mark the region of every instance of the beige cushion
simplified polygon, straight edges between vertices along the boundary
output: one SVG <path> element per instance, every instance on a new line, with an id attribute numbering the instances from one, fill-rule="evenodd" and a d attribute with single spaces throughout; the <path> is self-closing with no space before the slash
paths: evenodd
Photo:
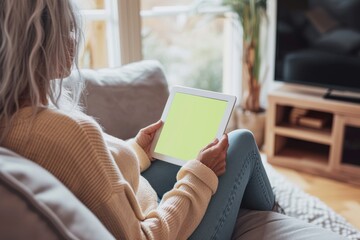
<path id="1" fill-rule="evenodd" d="M 96 217 L 63 185 L 51 174 L 36 164 L 17 155 L 3 148 L 0 148 L 0 235 L 0 239 L 65 239 L 114 239 L 112 236 Z"/>
<path id="2" fill-rule="evenodd" d="M 89 70 L 81 70 L 81 74 L 85 81 L 87 94 L 85 96 L 85 101 L 86 111 L 88 115 L 95 117 L 104 128 L 105 132 L 121 139 L 128 139 L 135 136 L 138 130 L 160 119 L 161 115 L 169 94 L 168 87 L 161 65 L 156 61 L 148 60 L 134 63 L 117 68 L 111 69 Z"/>

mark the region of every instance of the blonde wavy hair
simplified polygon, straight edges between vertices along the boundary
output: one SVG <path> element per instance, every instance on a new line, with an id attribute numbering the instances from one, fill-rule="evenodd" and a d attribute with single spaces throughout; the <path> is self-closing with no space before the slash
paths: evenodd
<path id="1" fill-rule="evenodd" d="M 71 0 L 0 0 L 0 124 L 0 144 L 10 126 L 13 115 L 21 108 L 25 106 L 33 106 L 35 113 L 43 106 L 51 105 L 60 108 L 61 99 L 76 106 L 79 101 L 82 85 L 78 82 L 69 81 L 70 91 L 64 92 L 63 78 L 69 76 L 72 63 L 77 63 L 77 50 L 80 37 L 79 16 Z"/>

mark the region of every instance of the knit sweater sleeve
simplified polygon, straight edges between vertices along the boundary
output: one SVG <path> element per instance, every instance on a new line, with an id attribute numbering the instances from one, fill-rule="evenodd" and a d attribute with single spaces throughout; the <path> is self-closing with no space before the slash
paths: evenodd
<path id="1" fill-rule="evenodd" d="M 189 164 L 178 173 L 178 181 L 172 190 L 165 194 L 159 206 L 145 215 L 141 211 L 131 190 L 125 185 L 119 186 L 114 194 L 96 210 L 94 212 L 115 237 L 119 239 L 159 239 L 163 240 L 178 239 L 188 239 L 200 222 L 206 211 L 209 201 L 217 186 L 217 179 L 210 177 L 208 170 L 200 164 L 194 161 L 193 164 Z M 209 183 L 205 183 L 205 178 L 210 179 Z"/>
<path id="2" fill-rule="evenodd" d="M 103 182 L 109 184 L 102 189 L 109 189 L 109 193 L 105 193 L 94 184 L 86 184 L 88 199 L 83 199 L 85 205 L 87 201 L 96 202 L 94 205 L 88 206 L 113 235 L 118 239 L 187 239 L 195 229 L 200 222 L 205 212 L 210 199 L 212 195 L 216 190 L 218 182 L 216 175 L 208 168 L 198 161 L 191 161 L 183 167 L 182 167 L 177 176 L 177 182 L 173 189 L 166 194 L 157 208 L 144 214 L 130 184 L 123 178 L 121 173 L 117 167 L 107 147 L 100 128 L 94 122 L 79 122 L 80 126 L 78 140 L 83 145 L 88 147 L 83 149 L 79 148 L 76 154 L 86 161 L 84 169 L 79 175 L 85 175 L 89 172 L 95 172 L 93 168 L 97 167 L 96 171 L 96 176 L 87 176 L 91 179 L 96 178 L 98 182 Z"/>
<path id="3" fill-rule="evenodd" d="M 146 170 L 151 164 L 151 162 L 149 158 L 143 149 L 136 143 L 135 139 L 129 139 L 126 143 L 129 147 L 136 154 L 136 158 L 138 161 L 140 169 L 140 173 Z M 113 149 L 117 149 L 119 148 L 119 144 L 122 140 L 119 139 L 113 136 L 103 133 L 104 137 L 105 140 L 108 147 Z"/>
<path id="4" fill-rule="evenodd" d="M 151 162 L 148 156 L 142 148 L 136 143 L 135 139 L 131 139 L 127 142 L 130 147 L 135 153 L 137 156 L 137 160 L 138 158 L 140 168 L 140 172 L 142 172 L 149 168 L 151 164 Z"/>

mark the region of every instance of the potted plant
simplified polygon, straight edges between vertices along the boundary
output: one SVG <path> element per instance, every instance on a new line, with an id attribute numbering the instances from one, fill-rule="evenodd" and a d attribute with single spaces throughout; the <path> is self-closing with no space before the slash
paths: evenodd
<path id="1" fill-rule="evenodd" d="M 266 19 L 266 0 L 224 0 L 224 4 L 232 7 L 233 11 L 238 14 L 243 30 L 243 38 L 242 75 L 243 87 L 241 103 L 235 110 L 237 125 L 238 128 L 246 128 L 252 131 L 260 148 L 264 141 L 265 111 L 260 105 L 260 94 L 261 88 L 260 69 L 261 64 L 260 39 L 260 27 L 263 20 Z"/>

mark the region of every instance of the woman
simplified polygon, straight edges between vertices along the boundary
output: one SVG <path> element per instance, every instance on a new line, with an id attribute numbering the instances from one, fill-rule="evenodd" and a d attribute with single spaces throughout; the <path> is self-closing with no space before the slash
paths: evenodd
<path id="1" fill-rule="evenodd" d="M 260 160 L 259 154 L 252 134 L 246 131 L 237 131 L 224 136 L 219 140 L 215 140 L 199 152 L 198 158 L 180 168 L 157 161 L 153 163 L 148 153 L 154 134 L 162 125 L 160 121 L 141 130 L 133 141 L 126 142 L 105 134 L 95 121 L 81 112 L 72 102 L 76 103 L 79 95 L 78 83 L 71 83 L 75 86 L 71 93 L 72 99 L 68 98 L 69 94 L 62 90 L 62 79 L 69 75 L 76 54 L 79 32 L 77 21 L 71 3 L 67 0 L 2 0 L 0 4 L 0 120 L 1 124 L 0 145 L 10 149 L 37 163 L 52 173 L 74 193 L 101 221 L 114 236 L 119 239 L 230 239 L 240 205 L 246 208 L 262 210 L 271 210 L 274 204 L 274 196 Z M 158 187 L 156 175 L 159 171 L 166 179 L 177 175 L 175 185 L 168 188 Z M 144 174 L 154 186 L 139 174 L 146 170 Z M 158 204 L 158 195 L 163 198 Z"/>

